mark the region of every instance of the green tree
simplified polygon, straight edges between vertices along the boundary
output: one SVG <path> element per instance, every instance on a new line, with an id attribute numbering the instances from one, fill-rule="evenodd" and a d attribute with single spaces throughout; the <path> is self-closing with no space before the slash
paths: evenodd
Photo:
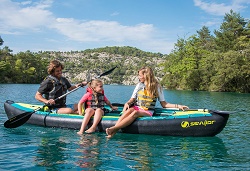
<path id="1" fill-rule="evenodd" d="M 205 48 L 203 49 L 209 50 L 214 49 L 215 45 L 215 43 L 214 36 L 212 36 L 210 31 L 209 31 L 208 27 L 204 26 L 199 30 L 197 31 L 199 42 L 199 46 Z"/>
<path id="2" fill-rule="evenodd" d="M 234 45 L 236 44 L 237 40 L 237 38 L 243 35 L 244 35 L 244 33 L 245 27 L 247 23 L 245 19 L 241 17 L 239 13 L 236 13 L 232 11 L 234 10 L 230 10 L 230 13 L 226 13 L 224 19 L 223 23 L 221 25 L 219 30 L 215 30 L 216 39 L 215 40 L 217 47 L 217 49 L 221 51 L 222 52 L 226 52 L 234 49 Z"/>
<path id="3" fill-rule="evenodd" d="M 225 91 L 242 92 L 249 93 L 250 91 L 250 76 L 249 78 L 250 73 L 249 69 L 250 67 L 249 56 L 246 56 L 239 52 L 235 51 L 229 51 L 221 55 L 221 57 L 222 61 L 226 61 L 228 62 L 219 62 L 215 63 L 216 75 L 214 75 L 211 79 L 213 84 L 211 84 L 210 90 L 217 91 Z"/>
<path id="4" fill-rule="evenodd" d="M 225 15 L 223 24 L 222 23 L 219 31 L 215 31 L 215 37 L 211 35 L 209 29 L 204 26 L 197 33 L 197 35 L 193 35 L 186 39 L 179 38 L 173 51 L 168 55 L 164 64 L 164 69 L 165 75 L 162 82 L 165 87 L 173 89 L 205 90 L 218 91 L 250 92 L 249 86 L 250 64 L 250 41 L 249 37 L 250 33 L 249 29 L 250 23 L 245 21 L 239 14 L 235 13 L 231 9 L 230 13 Z"/>
<path id="5" fill-rule="evenodd" d="M 182 38 L 179 38 L 175 44 L 174 49 L 168 56 L 164 64 L 164 72 L 166 73 L 163 78 L 162 82 L 166 88 L 173 89 L 180 88 L 180 83 L 182 78 L 182 74 L 181 73 L 183 70 L 183 64 L 181 63 L 185 56 L 186 52 L 186 40 Z"/>
<path id="6" fill-rule="evenodd" d="M 0 35 L 0 46 L 2 46 L 4 42 L 2 38 L 1 37 Z"/>

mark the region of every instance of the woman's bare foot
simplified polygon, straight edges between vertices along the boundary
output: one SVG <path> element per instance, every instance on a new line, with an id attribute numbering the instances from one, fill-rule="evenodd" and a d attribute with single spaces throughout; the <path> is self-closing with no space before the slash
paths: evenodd
<path id="1" fill-rule="evenodd" d="M 80 131 L 77 132 L 78 135 L 82 135 L 84 133 Z"/>
<path id="2" fill-rule="evenodd" d="M 107 136 L 105 137 L 110 138 L 111 138 L 115 135 L 117 131 L 113 130 L 112 132 L 112 128 L 110 129 L 111 128 L 107 128 L 106 131 Z"/>
<path id="3" fill-rule="evenodd" d="M 105 137 L 110 138 L 111 138 L 111 136 L 110 129 L 108 128 L 106 128 L 106 132 L 107 136 Z"/>
<path id="4" fill-rule="evenodd" d="M 84 132 L 90 134 L 96 131 L 95 130 L 94 128 L 93 128 L 90 128 Z"/>

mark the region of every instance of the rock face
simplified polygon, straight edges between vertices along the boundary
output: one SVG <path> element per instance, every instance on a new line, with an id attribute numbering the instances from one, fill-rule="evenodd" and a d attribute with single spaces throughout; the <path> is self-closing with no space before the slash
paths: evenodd
<path id="1" fill-rule="evenodd" d="M 136 76 L 131 76 L 131 78 L 123 81 L 122 83 L 125 85 L 134 85 L 138 83 L 139 81 L 138 77 Z"/>
<path id="2" fill-rule="evenodd" d="M 50 56 L 59 60 L 63 62 L 65 66 L 64 72 L 64 76 L 68 78 L 72 83 L 76 82 L 87 81 L 87 72 L 89 71 L 91 78 L 93 78 L 102 73 L 116 66 L 117 67 L 112 73 L 101 78 L 105 84 L 117 84 L 130 85 L 134 85 L 138 83 L 138 70 L 143 66 L 150 66 L 154 71 L 156 78 L 160 81 L 165 74 L 163 71 L 163 67 L 159 65 L 165 62 L 165 57 L 161 57 L 157 56 L 156 57 L 148 56 L 143 57 L 131 56 L 124 56 L 117 54 L 111 54 L 104 52 L 97 53 L 97 52 L 92 53 L 74 52 L 50 52 Z"/>

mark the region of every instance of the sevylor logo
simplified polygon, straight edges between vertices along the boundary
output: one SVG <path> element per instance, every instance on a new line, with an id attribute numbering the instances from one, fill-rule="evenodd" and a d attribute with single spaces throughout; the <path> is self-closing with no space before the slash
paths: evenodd
<path id="1" fill-rule="evenodd" d="M 183 121 L 181 124 L 182 127 L 185 128 L 191 127 L 194 126 L 205 126 L 215 124 L 213 123 L 217 121 L 214 120 L 207 120 L 203 121 L 199 121 L 193 122 Z"/>

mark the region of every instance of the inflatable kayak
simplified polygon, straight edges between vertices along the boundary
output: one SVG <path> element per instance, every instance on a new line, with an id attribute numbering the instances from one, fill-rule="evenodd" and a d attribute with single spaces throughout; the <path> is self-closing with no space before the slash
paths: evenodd
<path id="1" fill-rule="evenodd" d="M 224 127 L 225 127 L 229 117 L 229 112 L 225 111 L 219 111 L 204 109 L 195 109 L 184 111 L 180 111 L 176 109 L 156 108 L 153 117 L 141 117 L 136 119 L 132 124 L 125 128 L 120 131 L 124 133 L 139 134 L 151 134 L 171 136 L 214 136 L 222 131 Z M 17 103 L 8 99 L 4 104 L 4 108 L 8 119 L 13 121 L 21 115 L 30 115 L 27 119 L 26 123 L 40 126 L 49 127 L 54 127 L 74 129 L 80 129 L 81 124 L 84 116 L 72 114 L 64 114 L 50 113 L 49 111 L 45 111 L 42 105 L 29 104 L 25 103 Z M 105 107 L 105 113 L 96 131 L 105 132 L 106 128 L 113 126 L 116 122 L 121 114 L 123 106 L 122 104 L 112 104 L 119 107 L 117 111 L 111 111 L 109 107 Z M 91 119 L 88 126 L 92 125 L 92 121 Z"/>

